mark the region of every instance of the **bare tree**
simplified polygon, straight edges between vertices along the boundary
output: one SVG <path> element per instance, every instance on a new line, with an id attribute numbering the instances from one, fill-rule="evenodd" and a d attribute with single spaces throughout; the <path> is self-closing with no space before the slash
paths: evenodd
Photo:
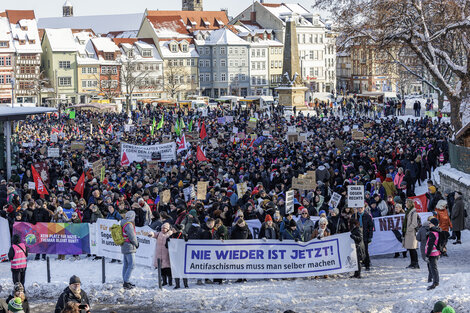
<path id="1" fill-rule="evenodd" d="M 188 70 L 184 67 L 178 66 L 173 66 L 171 65 L 166 67 L 165 72 L 165 77 L 164 90 L 169 97 L 169 98 L 174 99 L 177 94 L 182 91 L 186 90 L 188 85 L 192 84 L 192 82 L 185 83 L 186 78 L 189 74 Z"/>
<path id="2" fill-rule="evenodd" d="M 391 46 L 402 43 L 411 49 L 432 77 L 433 83 L 449 100 L 451 107 L 451 121 L 454 131 L 458 131 L 462 126 L 461 110 L 466 110 L 470 105 L 470 2 L 465 0 L 344 0 L 340 2 L 333 0 L 316 0 L 315 7 L 330 9 L 341 31 L 350 37 L 365 36 L 374 42 L 382 49 L 387 49 Z M 451 77 L 450 81 L 445 74 L 446 70 Z"/>
<path id="3" fill-rule="evenodd" d="M 100 75 L 102 76 L 94 76 L 98 79 L 99 83 L 99 87 L 100 93 L 102 93 L 106 99 L 112 100 L 117 97 L 121 94 L 120 87 L 119 77 L 117 73 L 113 74 L 110 70 L 106 73 Z"/>
<path id="4" fill-rule="evenodd" d="M 43 70 L 42 70 L 37 77 L 35 81 L 32 85 L 34 92 L 37 97 L 39 107 L 42 103 L 42 92 L 46 89 L 53 89 L 50 79 L 45 75 L 45 71 Z"/>

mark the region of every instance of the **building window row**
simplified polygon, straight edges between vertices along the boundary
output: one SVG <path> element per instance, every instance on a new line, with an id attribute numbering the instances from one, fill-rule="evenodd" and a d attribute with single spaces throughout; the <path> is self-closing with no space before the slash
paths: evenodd
<path id="1" fill-rule="evenodd" d="M 11 57 L 9 56 L 0 56 L 0 66 L 11 66 Z"/>
<path id="2" fill-rule="evenodd" d="M 252 48 L 251 51 L 251 56 L 254 57 L 265 57 L 266 55 L 266 49 L 264 48 Z"/>
<path id="3" fill-rule="evenodd" d="M 98 81 L 96 80 L 82 80 L 82 88 L 91 88 L 96 87 L 94 88 L 98 87 Z"/>
<path id="4" fill-rule="evenodd" d="M 97 68 L 95 67 L 82 67 L 81 72 L 82 70 L 82 74 L 97 74 Z"/>
<path id="5" fill-rule="evenodd" d="M 67 87 L 72 86 L 72 78 L 70 77 L 58 77 L 58 82 L 60 87 Z"/>
<path id="6" fill-rule="evenodd" d="M 115 66 L 102 66 L 101 69 L 101 73 L 104 74 L 117 74 L 117 67 Z"/>
<path id="7" fill-rule="evenodd" d="M 11 75 L 9 74 L 0 74 L 0 85 L 3 84 L 10 84 L 11 82 Z"/>
<path id="8" fill-rule="evenodd" d="M 70 69 L 71 67 L 71 62 L 69 61 L 59 61 L 59 68 L 66 69 Z"/>
<path id="9" fill-rule="evenodd" d="M 271 60 L 271 69 L 278 68 L 282 68 L 282 61 L 280 60 Z"/>

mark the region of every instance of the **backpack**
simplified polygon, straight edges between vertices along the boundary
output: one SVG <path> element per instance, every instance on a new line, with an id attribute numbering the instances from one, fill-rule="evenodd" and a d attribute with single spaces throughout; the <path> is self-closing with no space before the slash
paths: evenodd
<path id="1" fill-rule="evenodd" d="M 127 222 L 122 226 L 118 224 L 113 224 L 110 229 L 112 238 L 115 244 L 119 246 L 123 245 L 125 241 L 123 234 L 123 229 L 129 222 Z"/>

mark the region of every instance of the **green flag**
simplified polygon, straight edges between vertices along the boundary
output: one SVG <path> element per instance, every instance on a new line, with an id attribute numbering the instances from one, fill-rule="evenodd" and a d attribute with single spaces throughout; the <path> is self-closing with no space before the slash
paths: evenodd
<path id="1" fill-rule="evenodd" d="M 192 132 L 193 121 L 191 118 L 191 120 L 188 127 L 188 131 L 191 132 Z"/>
<path id="2" fill-rule="evenodd" d="M 157 130 L 161 129 L 163 127 L 164 121 L 164 115 L 163 113 L 160 121 L 157 126 Z"/>
<path id="3" fill-rule="evenodd" d="M 75 111 L 70 111 L 69 116 L 70 119 L 75 119 L 76 113 Z"/>
<path id="4" fill-rule="evenodd" d="M 182 129 L 186 127 L 184 121 L 183 117 L 182 119 L 181 117 L 180 124 L 180 128 Z"/>
<path id="5" fill-rule="evenodd" d="M 151 129 L 151 133 L 152 137 L 154 135 L 154 131 L 156 126 L 156 121 L 154 116 L 152 125 Z"/>
<path id="6" fill-rule="evenodd" d="M 178 135 L 176 136 L 180 136 L 180 129 L 181 129 L 177 118 L 175 125 L 174 130 L 174 132 Z"/>

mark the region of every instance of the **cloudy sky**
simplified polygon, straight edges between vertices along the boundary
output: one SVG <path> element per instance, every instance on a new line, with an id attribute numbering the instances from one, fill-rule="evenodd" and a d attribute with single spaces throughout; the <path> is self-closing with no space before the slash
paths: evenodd
<path id="1" fill-rule="evenodd" d="M 71 0 L 74 7 L 74 15 L 94 15 L 122 13 L 138 13 L 143 12 L 146 8 L 156 10 L 181 10 L 181 0 L 133 0 L 129 1 L 125 0 Z M 0 6 L 0 13 L 6 9 L 35 9 L 36 18 L 62 16 L 62 6 L 66 0 L 16 0 L 14 1 L 1 1 Z M 234 17 L 251 4 L 254 0 L 204 0 L 204 10 L 219 10 L 223 8 L 229 8 L 229 15 Z M 264 2 L 274 3 L 289 2 L 302 4 L 305 8 L 310 9 L 313 0 L 268 0 Z"/>

